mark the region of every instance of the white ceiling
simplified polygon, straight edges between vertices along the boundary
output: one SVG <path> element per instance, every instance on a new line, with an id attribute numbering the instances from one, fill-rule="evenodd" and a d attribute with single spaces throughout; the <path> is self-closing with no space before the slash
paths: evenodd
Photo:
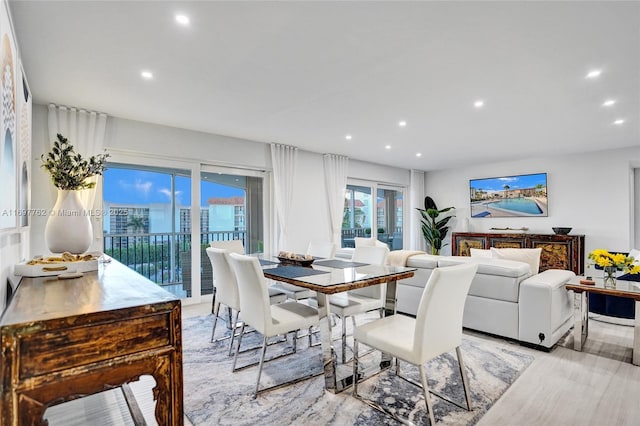
<path id="1" fill-rule="evenodd" d="M 114 116 L 266 142 L 279 142 L 318 152 L 338 153 L 362 160 L 425 171 L 484 162 L 640 145 L 640 2 L 399 2 L 178 2 L 10 1 L 10 7 L 24 65 L 36 103 L 55 103 L 103 111 Z M 179 27 L 173 18 L 178 11 L 191 17 L 190 27 Z M 593 67 L 603 70 L 600 78 L 589 80 L 584 77 Z M 154 72 L 151 82 L 139 77 L 143 68 Z M 612 108 L 601 106 L 608 97 L 618 100 Z M 472 107 L 477 98 L 486 101 L 483 109 Z M 612 124 L 617 117 L 627 120 L 622 126 Z M 397 125 L 399 119 L 409 122 L 404 129 Z"/>

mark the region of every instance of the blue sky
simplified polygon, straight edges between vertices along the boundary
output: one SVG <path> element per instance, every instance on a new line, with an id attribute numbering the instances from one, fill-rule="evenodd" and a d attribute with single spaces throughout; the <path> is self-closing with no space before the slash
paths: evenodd
<path id="1" fill-rule="evenodd" d="M 171 194 L 171 180 L 170 175 L 166 174 L 128 169 L 110 168 L 104 171 L 104 200 L 113 203 L 139 204 L 156 203 L 169 203 Z M 201 182 L 201 205 L 206 206 L 206 200 L 212 197 L 224 198 L 245 195 L 243 190 L 209 182 Z M 176 201 L 182 205 L 189 205 L 191 201 L 191 178 L 176 176 Z"/>
<path id="2" fill-rule="evenodd" d="M 535 174 L 503 177 L 497 178 L 480 179 L 470 180 L 470 187 L 476 189 L 481 189 L 485 191 L 504 191 L 504 185 L 509 185 L 510 189 L 517 189 L 530 188 L 534 187 L 538 184 L 543 184 L 546 188 L 546 173 Z"/>

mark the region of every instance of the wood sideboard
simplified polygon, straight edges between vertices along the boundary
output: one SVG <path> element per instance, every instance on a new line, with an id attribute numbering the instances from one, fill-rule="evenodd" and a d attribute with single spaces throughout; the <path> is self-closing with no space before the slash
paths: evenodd
<path id="1" fill-rule="evenodd" d="M 156 401 L 155 416 L 159 425 L 180 425 L 184 424 L 183 411 L 181 317 L 181 300 L 115 260 L 107 264 L 99 264 L 99 271 L 87 272 L 81 278 L 61 280 L 53 277 L 23 278 L 0 320 L 0 333 L 2 357 L 0 368 L 0 425 L 36 425 L 47 424 L 43 419 L 46 407 L 121 386 L 127 397 L 127 383 L 138 380 L 142 375 L 152 375 L 156 383 L 153 394 Z"/>
<path id="2" fill-rule="evenodd" d="M 584 257 L 585 235 L 577 235 L 536 234 L 516 233 L 452 233 L 452 254 L 460 256 L 470 256 L 470 248 L 487 249 L 491 247 L 500 248 L 541 248 L 540 272 L 549 269 L 558 269 L 571 270 L 581 276 L 584 272 Z"/>

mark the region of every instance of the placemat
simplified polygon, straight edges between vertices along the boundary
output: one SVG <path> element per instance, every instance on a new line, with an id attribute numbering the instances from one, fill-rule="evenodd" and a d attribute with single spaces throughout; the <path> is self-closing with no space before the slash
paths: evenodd
<path id="1" fill-rule="evenodd" d="M 264 259 L 259 259 L 259 262 L 261 266 L 265 266 L 278 264 L 278 262 L 271 261 Z"/>
<path id="2" fill-rule="evenodd" d="M 314 265 L 329 267 L 339 269 L 354 267 L 365 266 L 369 264 L 365 263 L 355 262 L 350 261 L 330 260 L 324 260 L 326 261 L 315 262 Z"/>
<path id="3" fill-rule="evenodd" d="M 279 267 L 271 268 L 264 270 L 266 273 L 277 276 L 291 279 L 306 276 L 329 273 L 326 271 L 315 270 L 310 268 L 298 266 L 281 266 Z"/>

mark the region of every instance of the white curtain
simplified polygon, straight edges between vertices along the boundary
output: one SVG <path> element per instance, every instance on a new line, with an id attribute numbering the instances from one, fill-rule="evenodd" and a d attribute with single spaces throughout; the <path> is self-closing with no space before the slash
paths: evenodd
<path id="1" fill-rule="evenodd" d="M 287 250 L 287 238 L 290 220 L 290 215 L 293 198 L 293 193 L 295 177 L 296 163 L 298 151 L 297 147 L 279 144 L 271 144 L 271 154 L 273 169 L 276 210 L 279 228 L 279 234 L 277 250 Z"/>
<path id="2" fill-rule="evenodd" d="M 410 179 L 410 213 L 409 248 L 412 250 L 425 250 L 426 246 L 421 229 L 421 217 L 416 208 L 424 208 L 425 188 L 425 173 L 421 171 L 411 170 Z"/>
<path id="3" fill-rule="evenodd" d="M 48 132 L 51 145 L 57 140 L 57 134 L 59 133 L 66 137 L 77 153 L 79 153 L 86 158 L 103 153 L 104 149 L 104 140 L 106 125 L 107 115 L 103 113 L 99 113 L 76 108 L 49 104 L 48 109 Z M 84 190 L 80 192 L 80 196 L 86 209 L 93 209 L 97 185 L 92 189 Z M 98 182 L 95 176 L 93 181 Z"/>
<path id="4" fill-rule="evenodd" d="M 345 192 L 347 183 L 348 163 L 348 157 L 332 154 L 324 154 L 323 158 L 324 164 L 325 185 L 327 197 L 330 222 L 332 233 L 332 240 L 339 248 L 341 245 L 341 237 L 342 221 L 344 209 Z"/>

